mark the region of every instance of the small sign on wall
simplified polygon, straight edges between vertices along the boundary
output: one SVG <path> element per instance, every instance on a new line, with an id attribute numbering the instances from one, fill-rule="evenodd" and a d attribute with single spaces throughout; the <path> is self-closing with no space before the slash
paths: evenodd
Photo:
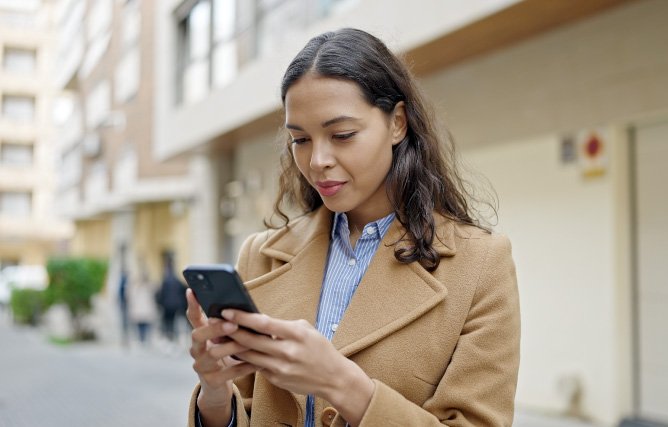
<path id="1" fill-rule="evenodd" d="M 579 132 L 576 138 L 576 144 L 580 168 L 584 177 L 588 178 L 600 176 L 604 175 L 607 169 L 608 158 L 609 140 L 608 132 L 601 128 L 597 129 L 590 129 Z"/>

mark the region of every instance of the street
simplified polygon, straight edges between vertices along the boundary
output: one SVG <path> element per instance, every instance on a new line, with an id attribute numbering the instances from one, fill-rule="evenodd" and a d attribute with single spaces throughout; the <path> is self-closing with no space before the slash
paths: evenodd
<path id="1" fill-rule="evenodd" d="M 61 345 L 50 343 L 41 330 L 22 326 L 11 326 L 5 313 L 0 313 L 0 427 L 73 427 L 84 426 L 107 427 L 147 427 L 151 426 L 182 427 L 186 425 L 187 408 L 191 390 L 197 379 L 191 367 L 191 360 L 184 346 L 167 353 L 154 347 L 144 350 L 134 347 L 130 349 L 96 343 Z M 514 427 L 592 427 L 584 423 L 520 412 L 516 414 Z"/>
<path id="2" fill-rule="evenodd" d="M 43 426 L 47 427 L 76 426 L 116 427 L 185 426 L 190 392 L 197 379 L 191 367 L 191 361 L 185 350 L 167 355 L 156 350 L 143 351 L 93 343 L 62 345 L 51 344 L 38 329 L 10 326 L 4 313 L 0 313 L 0 381 L 0 427 L 26 427 Z"/>

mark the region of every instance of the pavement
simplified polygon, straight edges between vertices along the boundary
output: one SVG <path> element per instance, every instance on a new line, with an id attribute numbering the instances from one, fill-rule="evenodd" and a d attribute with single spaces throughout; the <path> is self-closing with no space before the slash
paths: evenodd
<path id="1" fill-rule="evenodd" d="M 0 427 L 44 427 L 79 426 L 112 427 L 186 426 L 189 394 L 198 379 L 191 367 L 192 363 L 185 350 L 166 352 L 156 349 L 144 351 L 138 348 L 126 348 L 95 343 L 56 345 L 49 342 L 41 331 L 33 328 L 8 325 L 5 315 L 0 318 Z"/>
<path id="2" fill-rule="evenodd" d="M 155 345 L 146 349 L 136 346 L 126 347 L 96 343 L 84 343 L 61 345 L 51 343 L 40 329 L 11 325 L 4 313 L 0 313 L 0 400 L 0 427 L 63 427 L 78 426 L 113 427 L 185 426 L 190 392 L 197 380 L 185 343 L 168 349 Z M 516 415 L 515 427 L 594 427 L 586 423 L 519 411 Z"/>

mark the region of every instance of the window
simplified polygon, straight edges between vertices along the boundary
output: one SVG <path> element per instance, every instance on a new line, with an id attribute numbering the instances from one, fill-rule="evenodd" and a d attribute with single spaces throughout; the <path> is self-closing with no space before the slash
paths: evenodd
<path id="1" fill-rule="evenodd" d="M 175 13 L 179 27 L 178 78 L 177 98 L 179 103 L 188 104 L 194 103 L 204 98 L 211 89 L 223 87 L 232 81 L 246 64 L 265 52 L 270 52 L 305 28 L 314 21 L 330 14 L 337 5 L 354 0 L 184 0 Z"/>
<path id="2" fill-rule="evenodd" d="M 77 145 L 62 154 L 61 161 L 59 167 L 61 171 L 58 175 L 59 180 L 58 187 L 60 189 L 68 189 L 78 184 L 82 177 L 83 165 L 83 159 L 82 157 L 83 149 L 81 145 Z"/>
<path id="3" fill-rule="evenodd" d="M 28 166 L 32 165 L 33 159 L 33 146 L 29 144 L 19 143 L 11 143 L 3 142 L 0 146 L 0 165 L 7 166 Z"/>
<path id="4" fill-rule="evenodd" d="M 112 0 L 97 0 L 94 2 L 89 2 L 90 7 L 88 13 L 86 21 L 86 30 L 88 45 L 89 46 L 87 50 L 79 71 L 81 77 L 87 77 L 97 65 L 110 45 L 111 35 L 111 28 L 113 12 L 113 5 Z"/>
<path id="5" fill-rule="evenodd" d="M 11 73 L 32 73 L 35 71 L 36 63 L 36 51 L 33 49 L 7 47 L 4 49 L 3 64 L 4 70 Z"/>
<path id="6" fill-rule="evenodd" d="M 179 54 L 179 102 L 188 104 L 200 101 L 213 87 L 222 87 L 230 83 L 236 76 L 239 69 L 255 57 L 255 35 L 257 2 L 236 0 L 194 0 L 185 4 L 189 7 L 185 12 L 178 10 L 180 43 Z"/>
<path id="7" fill-rule="evenodd" d="M 33 96 L 13 95 L 4 95 L 2 99 L 2 116 L 11 120 L 25 122 L 34 120 L 35 106 L 35 99 Z"/>
<path id="8" fill-rule="evenodd" d="M 138 43 L 141 29 L 141 13 L 139 0 L 129 0 L 123 7 L 123 16 L 121 37 L 122 39 L 122 44 L 124 48 L 130 48 L 134 46 Z"/>
<path id="9" fill-rule="evenodd" d="M 89 93 L 86 100 L 86 124 L 88 129 L 94 129 L 106 119 L 110 111 L 111 105 L 111 88 L 108 80 L 103 80 L 96 85 Z"/>
<path id="10" fill-rule="evenodd" d="M 32 193 L 28 191 L 7 191 L 5 192 L 0 192 L 0 215 L 6 216 L 23 217 L 30 216 L 32 207 Z"/>
<path id="11" fill-rule="evenodd" d="M 197 102 L 205 96 L 209 87 L 209 61 L 211 17 L 211 3 L 207 1 L 198 1 L 181 24 L 183 69 L 182 92 L 182 101 L 187 104 Z"/>
<path id="12" fill-rule="evenodd" d="M 123 58 L 116 67 L 114 78 L 114 98 L 117 103 L 123 103 L 128 101 L 136 95 L 139 89 L 140 81 L 140 66 L 141 60 L 139 46 L 126 52 Z"/>

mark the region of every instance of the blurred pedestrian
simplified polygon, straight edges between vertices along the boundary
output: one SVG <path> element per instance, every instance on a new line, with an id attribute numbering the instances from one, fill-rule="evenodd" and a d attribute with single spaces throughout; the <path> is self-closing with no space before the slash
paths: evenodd
<path id="1" fill-rule="evenodd" d="M 128 309 L 129 319 L 136 328 L 138 338 L 141 345 L 146 346 L 150 343 L 150 335 L 152 326 L 157 319 L 157 309 L 154 297 L 155 293 L 150 281 L 149 275 L 145 266 L 140 264 L 135 272 L 130 276 L 129 285 L 129 294 Z"/>
<path id="2" fill-rule="evenodd" d="M 492 232 L 483 222 L 471 185 L 460 178 L 452 140 L 437 130 L 433 111 L 428 107 L 407 67 L 379 39 L 361 30 L 343 29 L 313 37 L 292 61 L 284 75 L 281 87 L 286 133 L 275 213 L 282 223 L 249 237 L 242 246 L 237 267 L 262 314 L 226 309 L 221 313 L 224 320 L 207 318 L 189 289 L 188 317 L 194 328 L 190 353 L 201 383 L 191 396 L 189 426 L 242 426 L 289 425 L 297 427 L 331 426 L 508 426 L 512 425 L 520 346 L 520 312 L 515 270 L 508 238 Z M 286 209 L 299 209 L 298 215 L 289 219 Z"/>
<path id="3" fill-rule="evenodd" d="M 118 293 L 117 293 L 119 312 L 121 320 L 121 341 L 124 346 L 129 345 L 129 336 L 130 330 L 128 311 L 128 299 L 127 295 L 128 279 L 128 275 L 129 275 L 126 262 L 126 244 L 121 244 L 119 248 L 120 269 L 118 283 Z"/>
<path id="4" fill-rule="evenodd" d="M 163 276 L 159 290 L 156 296 L 156 300 L 161 310 L 161 319 L 162 333 L 170 342 L 174 342 L 178 336 L 178 324 L 179 320 L 184 318 L 187 304 L 185 295 L 186 289 L 185 285 L 176 275 L 174 271 L 174 266 L 173 253 L 167 250 L 163 255 Z"/>

